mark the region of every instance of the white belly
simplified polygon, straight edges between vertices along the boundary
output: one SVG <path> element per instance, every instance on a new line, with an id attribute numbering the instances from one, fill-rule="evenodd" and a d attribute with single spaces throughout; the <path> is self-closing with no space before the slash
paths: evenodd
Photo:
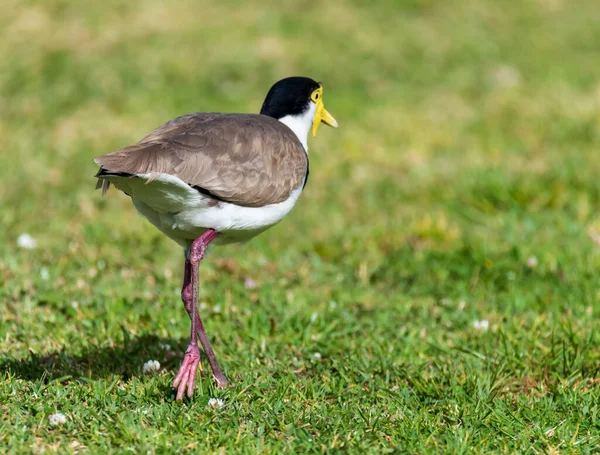
<path id="1" fill-rule="evenodd" d="M 130 195 L 138 212 L 165 234 L 183 246 L 187 246 L 189 242 L 200 236 L 205 230 L 211 228 L 220 233 L 213 243 L 224 244 L 246 241 L 279 222 L 294 206 L 303 188 L 303 183 L 290 194 L 289 198 L 283 202 L 262 207 L 244 207 L 220 201 L 216 205 L 214 200 L 200 193 L 176 177 L 166 174 L 161 174 L 156 178 L 147 174 L 133 178 L 109 176 L 106 177 L 114 186 Z"/>

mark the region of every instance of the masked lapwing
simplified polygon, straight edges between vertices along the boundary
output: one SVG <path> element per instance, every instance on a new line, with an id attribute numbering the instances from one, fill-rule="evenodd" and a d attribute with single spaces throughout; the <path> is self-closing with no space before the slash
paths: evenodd
<path id="1" fill-rule="evenodd" d="M 294 206 L 307 181 L 309 170 L 307 138 L 310 131 L 315 135 L 321 122 L 335 128 L 338 122 L 324 109 L 322 85 L 309 78 L 291 77 L 276 82 L 269 91 L 259 114 L 197 113 L 181 116 L 159 127 L 136 144 L 94 159 L 100 168 L 97 174 L 99 188 L 105 192 L 111 184 L 129 196 L 138 212 L 166 235 L 183 247 L 185 256 L 184 278 L 181 297 L 191 320 L 190 342 L 173 385 L 177 390 L 177 399 L 192 395 L 200 357 L 198 338 L 202 344 L 218 387 L 226 387 L 228 381 L 220 368 L 198 313 L 197 305 L 199 293 L 198 267 L 209 244 L 226 244 L 246 241 L 279 222 Z"/>

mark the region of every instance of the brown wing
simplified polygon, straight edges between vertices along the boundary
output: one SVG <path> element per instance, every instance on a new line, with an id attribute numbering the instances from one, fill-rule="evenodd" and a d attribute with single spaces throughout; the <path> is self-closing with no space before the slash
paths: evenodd
<path id="1" fill-rule="evenodd" d="M 287 126 L 268 116 L 249 114 L 196 113 L 180 117 L 164 124 L 142 139 L 138 144 L 94 159 L 106 172 L 129 174 L 166 173 L 177 177 L 188 184 L 219 199 L 242 206 L 255 207 L 281 202 L 287 199 L 292 191 L 300 186 L 307 174 L 308 160 L 305 150 L 295 135 Z"/>

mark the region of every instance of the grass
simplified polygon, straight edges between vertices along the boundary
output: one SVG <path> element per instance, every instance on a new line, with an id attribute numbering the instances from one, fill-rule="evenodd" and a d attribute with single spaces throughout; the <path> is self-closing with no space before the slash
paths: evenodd
<path id="1" fill-rule="evenodd" d="M 478 453 L 598 453 L 600 449 L 600 123 L 599 10 L 594 0 L 579 1 L 576 8 L 563 0 L 433 2 L 429 0 L 371 2 L 209 2 L 6 0 L 0 20 L 0 320 L 0 444 L 3 453 Z M 283 76 L 309 75 L 324 82 L 326 107 L 340 121 L 340 130 L 322 129 L 310 143 L 311 179 L 295 210 L 281 224 L 246 245 L 217 249 L 201 266 L 202 317 L 232 388 L 216 391 L 204 365 L 193 401 L 175 402 L 170 386 L 186 345 L 190 325 L 178 296 L 183 264 L 180 250 L 137 216 L 127 197 L 112 190 L 105 199 L 95 191 L 91 158 L 134 142 L 154 127 L 179 114 L 205 110 L 256 112 L 269 85 Z M 37 249 L 18 248 L 16 239 L 25 232 L 37 239 Z M 162 363 L 159 374 L 144 375 L 141 366 L 152 358 Z M 51 427 L 47 418 L 58 411 L 68 417 L 64 426 Z M 223 408 L 207 407 L 210 397 L 223 399 Z"/>

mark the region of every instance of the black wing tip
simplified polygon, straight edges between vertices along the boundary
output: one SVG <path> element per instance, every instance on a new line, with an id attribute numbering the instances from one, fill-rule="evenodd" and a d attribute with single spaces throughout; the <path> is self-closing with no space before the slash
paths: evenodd
<path id="1" fill-rule="evenodd" d="M 101 189 L 102 189 L 102 196 L 104 196 L 110 187 L 110 182 L 104 178 L 98 177 L 98 180 L 95 187 L 96 190 Z"/>
<path id="2" fill-rule="evenodd" d="M 128 177 L 132 177 L 133 175 L 134 174 L 118 171 L 112 171 L 107 169 L 103 167 L 100 167 L 100 168 L 94 177 L 111 176 Z"/>
<path id="3" fill-rule="evenodd" d="M 132 177 L 133 177 L 133 174 L 117 171 L 111 171 L 102 167 L 101 167 L 95 175 L 96 178 L 98 178 L 95 189 L 102 189 L 102 196 L 104 196 L 110 187 L 111 182 L 104 178 L 101 177 L 106 176 Z"/>

